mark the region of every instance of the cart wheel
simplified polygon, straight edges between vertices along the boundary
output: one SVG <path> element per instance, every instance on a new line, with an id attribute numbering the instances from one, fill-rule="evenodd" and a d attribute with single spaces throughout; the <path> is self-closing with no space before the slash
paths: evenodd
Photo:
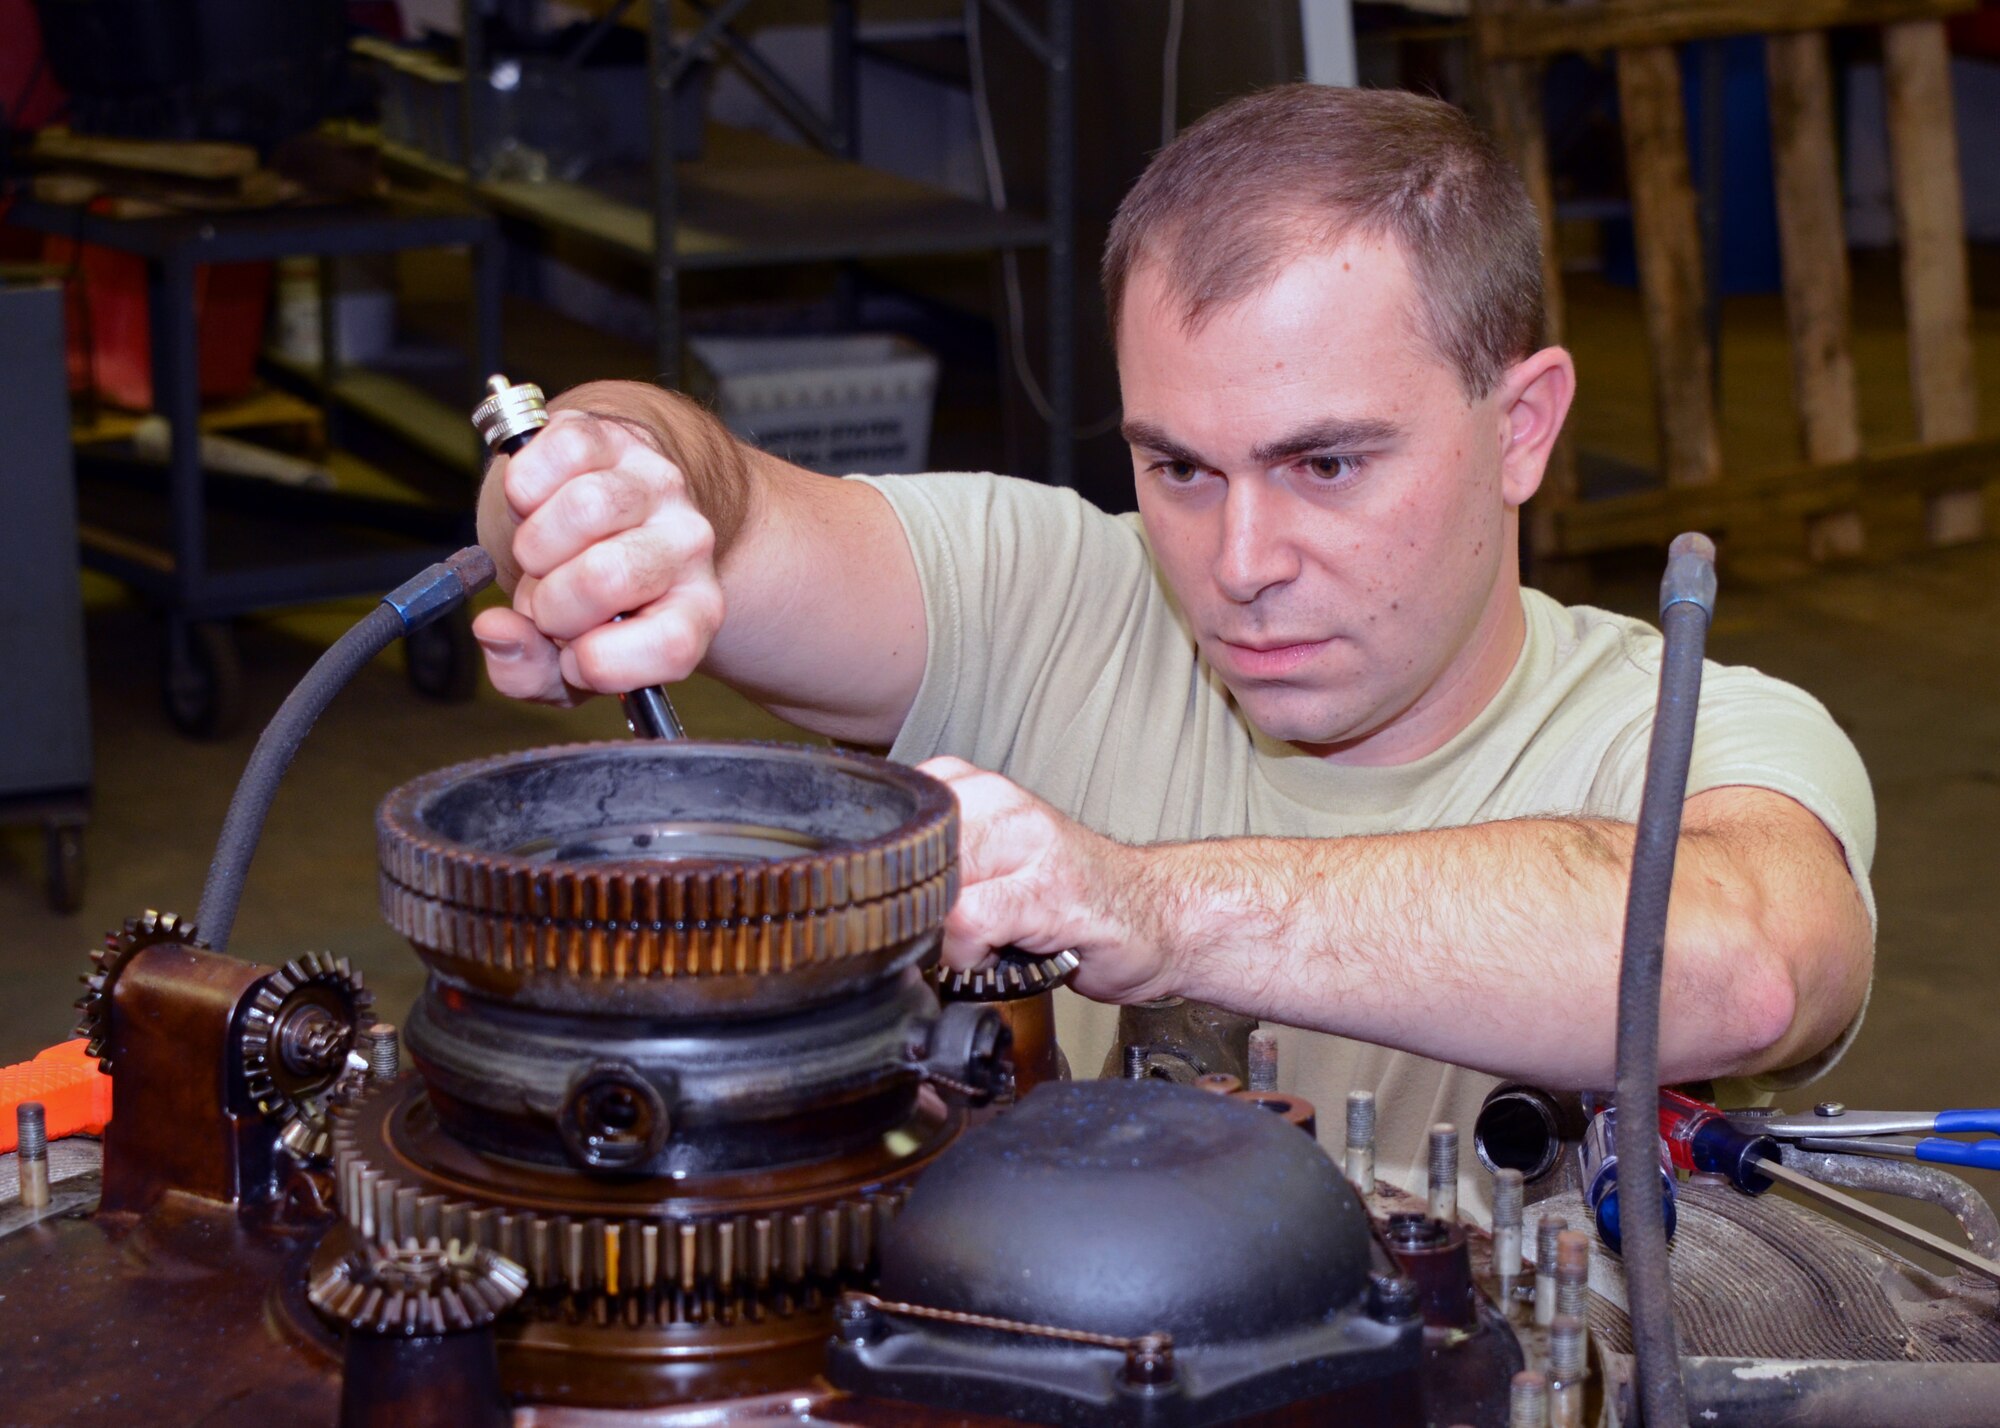
<path id="1" fill-rule="evenodd" d="M 175 728 L 188 737 L 204 740 L 225 739 L 239 727 L 243 713 L 242 670 L 231 630 L 225 623 L 200 623 L 170 628 L 162 690 L 164 707 Z"/>
<path id="2" fill-rule="evenodd" d="M 469 702 L 477 691 L 481 656 L 472 632 L 470 613 L 461 608 L 408 633 L 404 638 L 406 675 L 412 688 L 425 697 L 447 703 Z"/>
<path id="3" fill-rule="evenodd" d="M 85 862 L 81 824 L 50 823 L 45 826 L 45 873 L 47 897 L 51 909 L 62 914 L 74 914 L 80 910 L 84 894 Z"/>

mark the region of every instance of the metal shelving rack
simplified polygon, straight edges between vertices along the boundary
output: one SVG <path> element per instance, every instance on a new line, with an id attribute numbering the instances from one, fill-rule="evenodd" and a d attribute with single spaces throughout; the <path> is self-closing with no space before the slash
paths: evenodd
<path id="1" fill-rule="evenodd" d="M 831 59 L 831 111 L 823 113 L 780 74 L 736 24 L 754 0 L 687 0 L 702 21 L 685 45 L 673 43 L 673 0 L 648 0 L 652 151 L 649 203 L 627 202 L 585 184 L 496 178 L 477 170 L 486 132 L 487 55 L 476 0 L 461 0 L 466 81 L 461 89 L 467 170 L 385 146 L 389 158 L 430 177 L 462 182 L 472 196 L 501 216 L 593 243 L 649 265 L 655 318 L 657 371 L 664 383 L 679 385 L 682 375 L 681 281 L 684 272 L 900 256 L 1040 249 L 1048 255 L 1046 384 L 1051 412 L 1047 481 L 1066 486 L 1072 482 L 1073 370 L 1074 0 L 1046 0 L 1043 25 L 1033 25 L 1012 0 L 970 0 L 1005 26 L 1040 63 L 1045 73 L 1047 204 L 1041 215 L 1003 211 L 856 163 L 856 0 L 828 0 Z M 711 126 L 703 159 L 675 163 L 678 120 L 673 96 L 700 58 L 713 53 L 734 63 L 808 143 L 796 146 L 750 132 Z"/>

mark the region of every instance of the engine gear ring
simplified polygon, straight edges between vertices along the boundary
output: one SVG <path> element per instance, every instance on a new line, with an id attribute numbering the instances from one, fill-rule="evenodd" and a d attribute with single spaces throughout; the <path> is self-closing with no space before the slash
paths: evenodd
<path id="1" fill-rule="evenodd" d="M 439 976 L 493 998 L 565 1012 L 752 1017 L 832 999 L 907 967 L 928 953 L 956 891 L 957 806 L 945 785 L 899 764 L 844 751 L 759 744 L 642 741 L 536 750 L 447 768 L 408 783 L 385 798 L 377 818 L 383 912 Z"/>
<path id="2" fill-rule="evenodd" d="M 309 951 L 262 979 L 246 1005 L 238 1032 L 238 1052 L 249 1096 L 260 1112 L 284 1125 L 286 1145 L 305 1159 L 318 1159 L 328 1151 L 325 1104 L 348 1067 L 348 1058 L 372 1012 L 373 996 L 347 958 Z"/>
<path id="3" fill-rule="evenodd" d="M 81 1015 L 72 1035 L 88 1039 L 87 1054 L 98 1057 L 100 1071 L 110 1073 L 113 1068 L 107 1049 L 111 998 L 117 978 L 131 959 L 151 946 L 170 944 L 201 947 L 195 926 L 172 913 L 148 909 L 142 917 L 127 918 L 121 930 L 106 935 L 103 946 L 90 954 L 94 970 L 80 977 L 87 990 L 74 1004 Z"/>
<path id="4" fill-rule="evenodd" d="M 910 1181 L 959 1134 L 963 1112 L 931 1105 L 872 1149 L 837 1161 L 723 1175 L 581 1183 L 570 1173 L 496 1161 L 461 1147 L 440 1129 L 420 1081 L 407 1078 L 365 1091 L 352 1103 L 334 1108 L 334 1153 L 341 1214 L 358 1241 L 380 1245 L 408 1240 L 459 1240 L 522 1264 L 533 1294 L 589 1308 L 606 1322 L 681 1322 L 826 1304 L 843 1288 L 871 1282 L 880 1232 L 902 1203 Z"/>
<path id="5" fill-rule="evenodd" d="M 931 974 L 941 1002 L 1001 1002 L 1018 1000 L 1044 993 L 1066 984 L 1081 964 L 1077 954 L 1071 949 L 1044 956 L 1006 947 L 987 965 L 968 970 L 939 967 Z"/>

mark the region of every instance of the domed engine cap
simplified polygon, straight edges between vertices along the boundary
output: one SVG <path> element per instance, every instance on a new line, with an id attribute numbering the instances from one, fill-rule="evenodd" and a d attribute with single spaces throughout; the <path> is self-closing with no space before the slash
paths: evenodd
<path id="1" fill-rule="evenodd" d="M 836 1383 L 854 1392 L 1051 1423 L 1209 1424 L 1302 1401 L 1328 1399 L 1326 1407 L 1413 1410 L 1421 1325 L 1368 1291 L 1377 1265 L 1365 1210 L 1329 1159 L 1285 1120 L 1253 1105 L 1162 1082 L 1095 1081 L 1044 1085 L 1010 1113 L 970 1132 L 927 1171 L 883 1240 L 879 1302 L 872 1315 L 847 1314 L 829 1366 Z M 1135 1373 L 1137 1343 L 1164 1337 L 1172 1344 L 1168 1372 Z M 1068 1332 L 1068 1339 L 1033 1333 L 1028 1325 Z M 1009 1321 L 1015 1330 L 970 1320 Z"/>

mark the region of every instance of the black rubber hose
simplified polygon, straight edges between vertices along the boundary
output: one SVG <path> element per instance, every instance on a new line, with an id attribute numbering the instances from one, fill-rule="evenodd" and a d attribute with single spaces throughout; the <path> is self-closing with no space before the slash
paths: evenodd
<path id="1" fill-rule="evenodd" d="M 1701 687 L 1705 641 L 1715 599 L 1714 545 L 1700 534 L 1683 534 L 1673 542 L 1661 592 L 1661 623 L 1664 637 L 1659 691 L 1637 831 L 1624 928 L 1618 1008 L 1615 1147 L 1621 1169 L 1622 1240 L 1642 1423 L 1648 1428 L 1687 1428 L 1687 1414 L 1674 1319 L 1663 1207 L 1652 1186 L 1658 1156 L 1659 1021 L 1666 924 Z"/>
<path id="2" fill-rule="evenodd" d="M 264 729 L 234 793 L 211 862 L 196 920 L 197 936 L 215 951 L 226 950 L 248 871 L 277 788 L 307 734 L 332 701 L 363 667 L 399 638 L 455 608 L 495 578 L 491 557 L 474 545 L 430 567 L 383 598 L 379 605 L 331 645 L 293 690 Z"/>

